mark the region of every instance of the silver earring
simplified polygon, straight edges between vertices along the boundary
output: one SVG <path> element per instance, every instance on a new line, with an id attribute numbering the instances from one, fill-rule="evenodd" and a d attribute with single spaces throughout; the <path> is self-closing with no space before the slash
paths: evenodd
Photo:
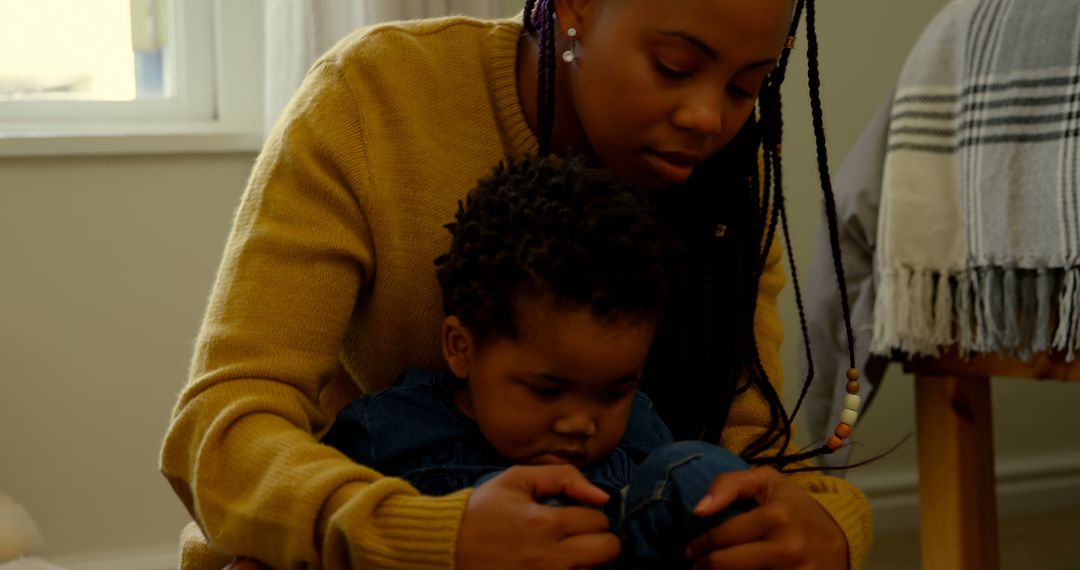
<path id="1" fill-rule="evenodd" d="M 574 49 L 577 44 L 576 37 L 578 33 L 576 28 L 570 27 L 566 32 L 567 36 L 571 39 L 571 47 L 562 53 L 562 59 L 567 63 L 572 63 L 575 59 Z"/>

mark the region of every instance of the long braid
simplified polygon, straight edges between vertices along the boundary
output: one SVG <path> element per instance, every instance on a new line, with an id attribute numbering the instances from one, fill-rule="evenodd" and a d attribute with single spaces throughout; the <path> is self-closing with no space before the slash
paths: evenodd
<path id="1" fill-rule="evenodd" d="M 763 217 L 767 215 L 771 188 L 770 181 L 774 181 L 775 187 L 782 189 L 782 177 L 781 156 L 779 150 L 782 138 L 783 124 L 781 89 L 793 46 L 788 42 L 781 51 L 776 69 L 769 76 L 760 96 L 763 118 L 765 122 L 763 130 L 763 142 L 764 168 L 768 178 L 762 193 L 762 206 L 760 211 Z M 793 17 L 788 33 L 788 38 L 794 38 L 797 34 L 799 22 L 805 5 L 805 0 L 797 0 Z M 775 230 L 776 212 L 774 207 L 770 229 L 762 245 L 762 265 L 770 250 Z"/>
<path id="2" fill-rule="evenodd" d="M 536 3 L 536 0 L 526 0 L 523 11 L 523 28 L 529 33 L 535 33 L 536 29 L 534 21 L 534 11 Z"/>
<path id="3" fill-rule="evenodd" d="M 829 235 L 836 278 L 840 296 L 849 355 L 850 368 L 855 368 L 855 341 L 851 323 L 850 310 L 840 248 L 837 217 L 834 194 L 829 173 L 827 150 L 824 133 L 818 60 L 818 44 L 815 26 L 814 2 L 810 0 L 807 7 L 807 33 L 808 81 L 814 133 L 817 150 L 818 168 L 826 207 Z"/>
<path id="4" fill-rule="evenodd" d="M 820 92 L 819 54 L 816 30 L 815 9 L 813 0 L 806 0 L 807 36 L 808 85 L 810 98 L 812 121 L 814 131 L 819 175 L 824 197 L 832 257 L 840 296 L 848 347 L 849 367 L 855 368 L 854 336 L 850 318 L 850 311 L 838 237 L 838 224 L 834 196 L 828 166 L 827 148 L 825 140 Z M 808 365 L 808 374 L 791 417 L 792 421 L 801 407 L 813 378 L 813 364 L 806 327 L 804 310 L 793 260 L 791 269 Z M 778 458 L 781 466 L 831 452 L 827 446 L 823 445 L 815 449 L 802 453 Z M 780 450 L 785 449 L 790 439 L 790 434 L 785 434 L 784 443 Z M 789 239 L 789 245 L 788 256 L 792 258 Z M 787 234 L 785 215 L 784 226 Z"/>
<path id="5" fill-rule="evenodd" d="M 743 368 L 737 364 L 748 360 L 754 349 L 745 331 L 753 328 L 758 269 L 757 254 L 762 218 L 756 215 L 738 217 L 747 221 L 746 227 L 734 222 L 729 227 L 730 236 L 725 235 L 725 240 L 731 240 L 730 251 L 726 257 L 719 245 L 722 241 L 706 235 L 708 256 L 703 295 L 714 299 L 703 305 L 702 316 L 704 323 L 700 331 L 698 349 L 706 358 L 702 371 L 713 381 L 706 383 L 704 397 L 696 404 L 705 410 L 702 415 L 705 426 L 700 439 L 716 442 L 720 440 L 730 405 L 738 391 Z M 760 134 L 756 121 L 750 120 L 750 139 L 753 143 L 745 157 L 738 156 L 739 142 L 735 141 L 737 163 L 747 169 L 746 175 L 732 181 L 746 188 L 753 188 L 759 179 L 756 157 Z M 720 333 L 712 323 L 725 321 L 725 314 L 715 301 L 719 296 L 714 284 L 725 280 L 735 281 L 727 296 L 742 297 L 726 308 L 733 313 L 727 320 L 731 323 L 728 338 Z M 758 205 L 756 195 L 746 192 L 731 192 L 732 208 L 735 212 L 754 212 Z M 725 340 L 734 346 L 725 366 L 719 365 L 715 356 Z M 718 402 L 724 413 L 716 413 L 714 409 Z M 749 374 L 747 387 L 753 384 L 753 374 Z M 734 273 L 727 271 L 733 265 Z"/>
<path id="6" fill-rule="evenodd" d="M 546 156 L 551 153 L 554 122 L 555 96 L 555 18 L 554 3 L 550 0 L 531 0 L 535 13 L 532 19 L 532 25 L 539 36 L 540 51 L 538 63 L 537 94 L 537 116 L 539 155 Z"/>
<path id="7" fill-rule="evenodd" d="M 792 47 L 789 43 L 782 52 L 777 70 L 770 79 L 767 88 L 763 90 L 762 103 L 770 120 L 765 130 L 766 135 L 765 154 L 767 158 L 765 166 L 775 182 L 772 207 L 762 209 L 770 212 L 770 223 L 761 254 L 761 262 L 763 270 L 774 237 L 778 221 L 782 226 L 802 328 L 805 349 L 808 357 L 810 352 L 806 333 L 805 317 L 787 222 L 781 160 L 779 146 L 782 139 L 783 123 L 781 87 Z M 794 413 L 789 416 L 783 408 L 781 398 L 769 382 L 761 383 L 772 414 L 769 438 L 756 441 L 747 451 L 755 455 L 773 446 L 782 435 L 783 441 L 778 456 L 786 449 L 791 437 Z M 804 5 L 801 0 L 797 5 L 788 38 L 795 37 L 798 21 Z M 761 365 L 759 356 L 755 351 L 754 364 L 763 376 L 767 377 Z M 804 383 L 805 390 L 813 376 L 811 371 Z M 769 204 L 767 193 L 763 193 L 765 206 Z M 775 425 L 780 422 L 784 423 L 782 429 L 776 430 Z"/>
<path id="8" fill-rule="evenodd" d="M 781 52 L 776 69 L 772 72 L 762 90 L 760 101 L 762 117 L 762 145 L 765 172 L 770 182 L 763 190 L 760 210 L 762 218 L 768 220 L 757 260 L 757 277 L 762 273 L 774 240 L 777 225 L 783 216 L 783 174 L 781 158 L 779 149 L 783 131 L 781 89 L 792 47 L 789 42 Z M 743 451 L 742 455 L 750 461 L 764 462 L 768 459 L 756 457 L 774 444 L 779 435 L 791 434 L 791 420 L 784 409 L 781 397 L 773 387 L 761 361 L 752 321 L 749 330 L 741 336 L 749 338 L 752 346 L 749 362 L 748 374 L 770 408 L 769 428 Z M 795 37 L 805 0 L 798 0 L 788 36 Z M 756 282 L 752 287 L 755 303 L 758 287 Z"/>
<path id="9" fill-rule="evenodd" d="M 803 383 L 801 393 L 797 403 L 789 417 L 787 423 L 789 427 L 797 414 L 812 381 L 814 376 L 814 369 L 810 347 L 808 330 L 799 282 L 796 267 L 790 232 L 785 208 L 780 208 L 780 214 L 781 222 L 792 279 L 793 289 L 797 306 L 805 354 L 808 364 L 806 378 Z M 781 452 L 788 447 L 791 439 L 791 429 L 784 431 L 783 443 L 780 447 Z M 779 195 L 777 200 L 783 200 L 783 196 Z M 774 439 L 771 443 L 776 443 Z"/>
<path id="10" fill-rule="evenodd" d="M 767 209 L 773 185 L 772 170 L 771 165 L 775 155 L 770 149 L 766 134 L 767 126 L 761 122 L 757 126 L 757 137 L 762 148 L 761 157 L 764 179 L 762 186 L 756 186 L 758 168 L 754 168 L 749 189 L 760 188 L 759 195 L 755 197 L 753 193 L 746 193 L 753 200 L 748 207 L 756 212 L 754 224 L 749 227 L 745 237 L 745 243 L 739 245 L 740 251 L 750 250 L 743 254 L 750 258 L 749 281 L 738 289 L 744 297 L 742 305 L 748 309 L 739 322 L 738 330 L 745 332 L 736 335 L 740 362 L 748 360 L 755 370 L 747 373 L 747 381 L 743 386 L 735 388 L 737 394 L 752 388 L 755 384 L 754 378 L 762 376 L 763 370 L 754 365 L 754 355 L 757 349 L 753 345 L 753 336 L 744 331 L 752 331 L 755 311 L 758 283 L 764 258 L 760 255 L 761 241 L 760 236 L 766 235 L 765 241 L 770 241 L 767 236 L 768 218 Z M 739 267 L 735 270 L 742 276 L 744 267 Z M 741 370 L 735 370 L 736 374 L 741 375 Z"/>
<path id="11" fill-rule="evenodd" d="M 732 291 L 738 298 L 726 305 L 736 313 L 729 320 L 733 325 L 729 341 L 737 347 L 728 363 L 726 376 L 719 372 L 710 375 L 708 366 L 699 366 L 697 374 L 706 373 L 708 378 L 721 378 L 726 381 L 707 383 L 703 388 L 708 392 L 715 392 L 695 401 L 688 399 L 683 402 L 693 408 L 709 405 L 712 413 L 701 416 L 706 426 L 703 432 L 691 432 L 710 441 L 718 441 L 725 422 L 730 401 L 736 393 L 756 385 L 768 404 L 770 412 L 770 427 L 754 444 L 743 453 L 743 457 L 757 463 L 774 463 L 773 458 L 754 458 L 766 448 L 770 434 L 790 432 L 790 426 L 780 398 L 771 384 L 760 360 L 753 328 L 756 303 L 763 260 L 761 254 L 761 236 L 768 231 L 761 227 L 764 220 L 774 231 L 779 219 L 779 206 L 783 203 L 775 201 L 763 203 L 759 202 L 757 164 L 753 151 L 727 167 L 750 165 L 741 185 L 754 191 L 730 193 L 730 197 L 739 200 L 732 205 L 735 212 L 755 212 L 749 216 L 736 215 L 738 219 L 752 220 L 752 224 L 731 236 L 736 244 L 731 260 L 735 267 L 734 273 L 718 274 L 723 266 L 718 263 L 705 263 L 714 273 L 712 279 L 702 283 L 702 289 L 711 288 L 711 282 L 718 279 L 738 282 Z M 724 338 L 720 335 L 706 334 L 704 323 L 700 324 L 697 347 L 698 365 L 706 364 L 699 355 L 713 353 L 718 346 L 723 346 Z M 778 136 L 764 137 L 756 124 L 751 121 L 750 129 L 755 141 L 752 150 L 763 144 L 772 157 L 778 156 Z M 743 370 L 747 371 L 747 384 L 741 389 L 736 386 Z M 695 307 L 700 315 L 711 315 L 713 311 L 701 311 L 710 304 L 700 303 Z M 737 149 L 741 146 L 738 138 L 729 145 Z M 702 209 L 702 205 L 694 203 L 685 207 Z M 773 212 L 760 215 L 760 210 L 771 208 Z M 719 401 L 722 413 L 715 412 Z M 709 297 L 716 298 L 710 289 Z M 713 239 L 707 243 L 715 244 L 717 240 Z M 749 265 L 750 271 L 742 270 Z M 698 199 L 706 199 L 706 194 Z"/>

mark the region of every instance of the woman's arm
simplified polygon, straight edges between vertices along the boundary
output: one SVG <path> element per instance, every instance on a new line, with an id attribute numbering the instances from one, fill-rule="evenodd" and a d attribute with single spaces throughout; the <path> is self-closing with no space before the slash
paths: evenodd
<path id="1" fill-rule="evenodd" d="M 188 383 L 179 400 L 161 454 L 162 471 L 214 547 L 222 552 L 253 556 L 275 567 L 299 567 L 301 563 L 328 568 L 373 567 L 451 568 L 457 531 L 469 494 L 468 490 L 442 498 L 422 497 L 407 484 L 351 462 L 335 450 L 319 444 L 315 437 L 334 417 L 322 404 L 328 384 L 341 372 L 338 358 L 344 332 L 360 290 L 370 282 L 374 265 L 373 244 L 360 202 L 368 170 L 357 103 L 333 62 L 324 62 L 314 69 L 261 153 L 238 211 L 199 336 Z M 423 536 L 424 548 L 417 550 L 417 537 Z"/>

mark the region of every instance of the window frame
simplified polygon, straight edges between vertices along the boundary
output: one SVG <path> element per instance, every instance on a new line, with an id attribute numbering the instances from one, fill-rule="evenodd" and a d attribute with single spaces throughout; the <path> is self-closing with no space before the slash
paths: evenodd
<path id="1" fill-rule="evenodd" d="M 78 155 L 83 154 L 135 154 L 177 152 L 228 152 L 257 150 L 262 142 L 264 4 L 259 0 L 175 0 L 169 3 L 173 23 L 169 31 L 176 44 L 176 67 L 178 90 L 174 99 L 165 100 L 107 101 L 34 101 L 0 102 L 0 156 Z"/>

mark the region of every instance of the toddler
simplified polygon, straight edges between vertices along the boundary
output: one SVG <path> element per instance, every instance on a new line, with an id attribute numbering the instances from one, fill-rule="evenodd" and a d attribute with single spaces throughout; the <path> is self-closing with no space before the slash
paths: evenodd
<path id="1" fill-rule="evenodd" d="M 453 237 L 449 252 L 435 261 L 446 316 L 440 336 L 448 373 L 409 369 L 392 388 L 361 397 L 342 410 L 323 442 L 383 474 L 402 477 L 426 495 L 441 495 L 481 484 L 514 464 L 572 464 L 612 498 L 602 508 L 623 545 L 619 567 L 690 567 L 682 551 L 699 533 L 753 506 L 741 503 L 704 520 L 691 512 L 719 473 L 748 467 L 740 458 L 717 446 L 696 441 L 676 443 L 646 396 L 637 390 L 649 349 L 675 279 L 673 242 L 652 212 L 646 197 L 603 172 L 586 168 L 581 162 L 528 158 L 506 161 L 472 191 L 448 228 Z M 565 500 L 552 496 L 547 504 L 565 504 Z"/>

